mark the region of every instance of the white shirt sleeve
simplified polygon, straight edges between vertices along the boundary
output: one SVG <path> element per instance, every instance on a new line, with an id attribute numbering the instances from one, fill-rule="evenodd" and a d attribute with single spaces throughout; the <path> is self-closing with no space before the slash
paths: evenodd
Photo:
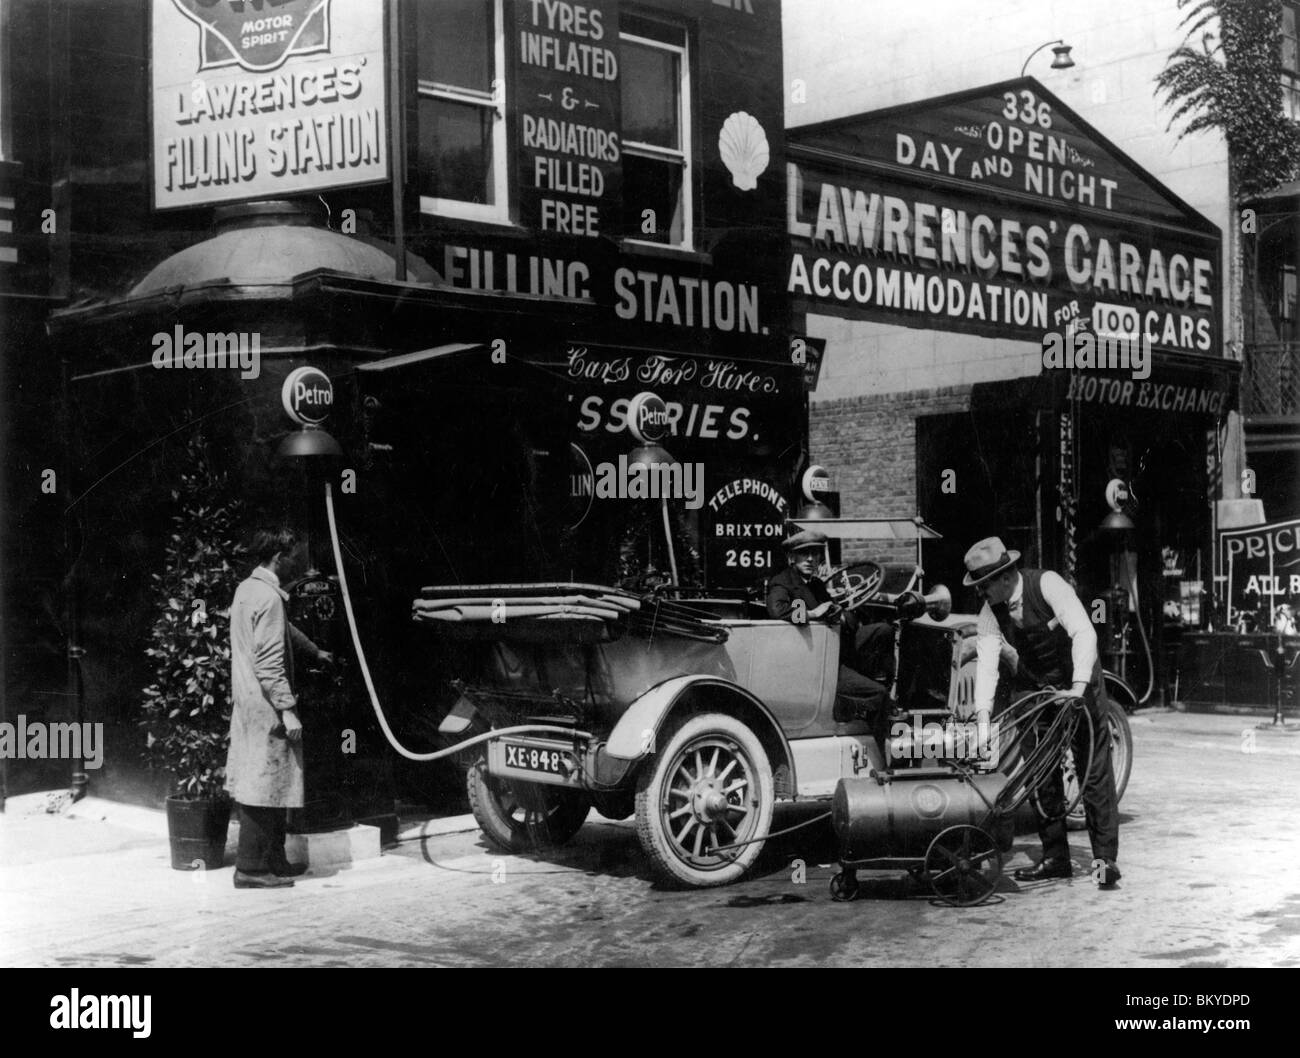
<path id="1" fill-rule="evenodd" d="M 999 658 L 1003 645 L 1003 639 L 1000 628 L 987 602 L 980 611 L 977 624 L 976 659 L 977 663 L 975 685 L 974 703 L 977 714 L 990 715 L 999 679 Z"/>
<path id="2" fill-rule="evenodd" d="M 1074 589 L 1059 575 L 1051 571 L 1044 571 L 1040 581 L 1040 589 L 1044 598 L 1070 637 L 1073 666 L 1073 682 L 1089 684 L 1099 655 L 1096 633 L 1083 605 Z"/>

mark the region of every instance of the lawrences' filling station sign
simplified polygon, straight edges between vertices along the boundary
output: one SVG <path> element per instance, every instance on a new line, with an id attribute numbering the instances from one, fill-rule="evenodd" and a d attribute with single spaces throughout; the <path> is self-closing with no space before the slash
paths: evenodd
<path id="1" fill-rule="evenodd" d="M 152 0 L 151 53 L 154 197 L 158 209 L 187 207 L 241 199 L 283 195 L 387 180 L 388 163 L 383 51 L 383 5 L 366 0 L 287 0 L 271 5 L 256 5 L 230 0 Z"/>

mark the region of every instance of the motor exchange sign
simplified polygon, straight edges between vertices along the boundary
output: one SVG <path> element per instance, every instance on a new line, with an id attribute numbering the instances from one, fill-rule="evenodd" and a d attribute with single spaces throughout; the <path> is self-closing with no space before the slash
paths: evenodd
<path id="1" fill-rule="evenodd" d="M 1217 229 L 1165 190 L 1029 78 L 925 104 L 791 132 L 786 225 L 794 243 L 786 289 L 814 311 L 934 328 L 1039 341 L 1048 331 L 1090 331 L 1100 336 L 1150 340 L 1151 348 L 1187 354 L 1218 355 L 1221 244 Z"/>
<path id="2" fill-rule="evenodd" d="M 290 0 L 256 5 L 236 0 L 152 0 L 150 45 L 153 136 L 153 188 L 155 207 L 165 209 L 315 191 L 388 179 L 387 120 L 384 86 L 383 5 L 369 0 Z"/>

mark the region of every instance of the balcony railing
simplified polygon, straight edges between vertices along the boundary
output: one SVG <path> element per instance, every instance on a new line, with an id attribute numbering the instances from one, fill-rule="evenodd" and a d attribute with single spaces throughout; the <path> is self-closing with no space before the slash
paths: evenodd
<path id="1" fill-rule="evenodd" d="M 1241 384 L 1241 403 L 1243 415 L 1251 416 L 1300 416 L 1300 341 L 1247 344 L 1245 351 Z"/>

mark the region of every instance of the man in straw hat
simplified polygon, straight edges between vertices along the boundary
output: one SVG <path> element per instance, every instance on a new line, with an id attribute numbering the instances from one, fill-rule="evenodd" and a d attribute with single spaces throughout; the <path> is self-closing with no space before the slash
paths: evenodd
<path id="1" fill-rule="evenodd" d="M 1052 686 L 1082 700 L 1092 720 L 1091 768 L 1083 783 L 1083 800 L 1093 856 L 1092 875 L 1102 888 L 1111 888 L 1121 877 L 1116 863 L 1118 847 L 1118 810 L 1111 756 L 1111 734 L 1105 717 L 1106 703 L 1095 631 L 1075 590 L 1054 571 L 1016 569 L 1020 553 L 1006 548 L 998 537 L 978 541 L 965 555 L 965 585 L 974 587 L 983 603 L 978 622 L 975 704 L 978 722 L 988 723 L 999 678 L 999 659 L 1005 652 L 1015 659 L 1013 681 L 1017 690 L 1034 690 Z M 1014 872 L 1020 881 L 1070 877 L 1073 871 L 1069 853 L 1063 783 L 1060 769 L 1055 769 L 1039 790 L 1039 802 L 1046 820 L 1039 829 L 1044 854 L 1038 864 Z M 1089 724 L 1081 719 L 1073 744 L 1074 759 L 1081 768 L 1089 755 Z"/>
<path id="2" fill-rule="evenodd" d="M 836 688 L 835 719 L 841 721 L 872 718 L 882 723 L 889 711 L 882 708 L 888 697 L 888 689 L 881 680 L 889 680 L 893 654 L 893 630 L 889 624 L 865 624 L 849 613 L 841 626 L 841 661 Z M 814 574 L 825 555 L 826 535 L 805 529 L 784 541 L 789 567 L 769 580 L 766 602 L 769 616 L 801 624 L 814 620 L 836 620 L 843 612 L 831 599 L 824 582 Z"/>

